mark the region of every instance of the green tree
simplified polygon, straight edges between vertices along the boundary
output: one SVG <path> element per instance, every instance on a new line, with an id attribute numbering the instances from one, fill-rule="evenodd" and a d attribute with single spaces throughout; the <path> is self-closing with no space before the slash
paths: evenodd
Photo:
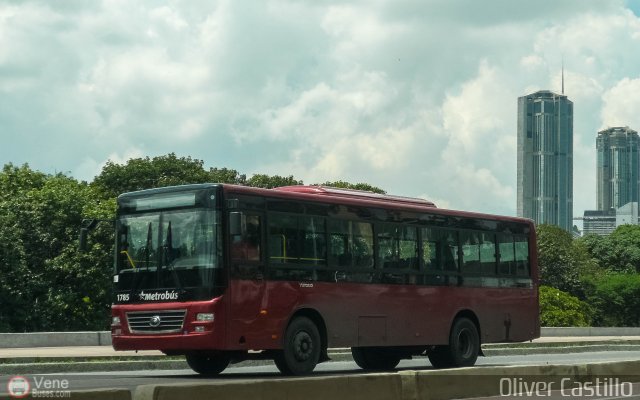
<path id="1" fill-rule="evenodd" d="M 630 225 L 622 225 L 609 235 L 605 236 L 593 235 L 586 235 L 578 240 L 587 250 L 591 257 L 595 259 L 602 270 L 617 272 L 640 272 L 640 226 Z"/>
<path id="2" fill-rule="evenodd" d="M 607 254 L 609 251 L 610 244 L 609 243 L 608 236 L 604 236 L 593 234 L 588 234 L 576 239 L 576 242 L 580 244 L 582 248 L 586 250 L 590 257 L 600 266 L 604 265 L 603 261 L 608 257 Z"/>
<path id="3" fill-rule="evenodd" d="M 640 274 L 634 273 L 628 273 L 610 272 L 596 278 L 591 277 L 588 281 L 587 298 L 588 303 L 594 308 L 594 324 L 598 326 L 640 326 Z"/>
<path id="4" fill-rule="evenodd" d="M 540 274 L 540 281 L 542 285 L 550 286 L 565 292 L 576 294 L 581 293 L 580 272 L 582 267 L 588 262 L 590 266 L 590 259 L 584 247 L 580 246 L 575 246 L 571 234 L 559 227 L 552 225 L 548 225 L 542 224 L 537 226 L 538 259 Z"/>
<path id="5" fill-rule="evenodd" d="M 6 164 L 0 174 L 0 254 L 1 272 L 0 279 L 0 325 L 8 331 L 23 331 L 30 330 L 29 324 L 33 316 L 32 307 L 46 282 L 43 282 L 42 274 L 43 270 L 42 249 L 32 226 L 34 218 L 31 208 L 32 195 L 43 187 L 47 180 L 47 176 L 30 168 L 27 164 L 17 167 L 11 164 Z"/>
<path id="6" fill-rule="evenodd" d="M 105 329 L 108 324 L 108 313 L 111 267 L 111 251 L 107 250 L 80 263 L 77 248 L 78 229 L 88 209 L 100 203 L 100 195 L 87 185 L 62 174 L 46 175 L 32 170 L 26 165 L 18 168 L 9 164 L 4 167 L 0 177 L 0 263 L 2 279 L 0 283 L 0 328 L 4 331 L 24 332 L 29 331 L 83 329 Z M 113 245 L 112 226 L 108 236 L 102 239 L 110 250 Z M 112 220 L 114 207 L 109 206 Z"/>
<path id="7" fill-rule="evenodd" d="M 274 188 L 283 186 L 302 185 L 302 180 L 297 180 L 291 175 L 287 177 L 284 177 L 276 175 L 272 176 L 261 174 L 254 174 L 248 181 L 247 179 L 246 185 L 254 187 L 267 188 Z"/>
<path id="8" fill-rule="evenodd" d="M 539 290 L 540 298 L 540 320 L 542 326 L 555 327 L 590 326 L 590 309 L 587 303 L 581 301 L 577 298 L 555 288 L 544 286 L 540 286 Z"/>
<path id="9" fill-rule="evenodd" d="M 230 170 L 225 168 L 205 170 L 203 161 L 186 157 L 178 157 L 173 153 L 164 156 L 130 159 L 124 164 L 119 164 L 109 161 L 103 168 L 101 173 L 95 179 L 92 184 L 104 192 L 104 197 L 115 197 L 126 192 L 152 188 L 185 184 L 206 183 L 229 183 L 244 184 L 246 177 L 234 170 Z"/>
<path id="10" fill-rule="evenodd" d="M 241 174 L 237 171 L 232 169 L 222 168 L 211 168 L 208 172 L 209 175 L 208 180 L 209 183 L 220 183 L 235 184 L 246 185 L 246 174 Z"/>
<path id="11" fill-rule="evenodd" d="M 19 222 L 15 216 L 9 211 L 0 206 L 0 332 L 13 332 L 15 327 L 24 327 L 24 322 L 30 312 L 31 298 L 29 286 L 25 283 L 33 281 L 26 263 L 26 257 L 22 241 Z"/>
<path id="12" fill-rule="evenodd" d="M 634 225 L 621 225 L 608 236 L 606 242 L 608 251 L 604 252 L 602 262 L 603 267 L 609 270 L 620 272 L 640 272 L 640 226 Z"/>
<path id="13" fill-rule="evenodd" d="M 381 194 L 387 194 L 384 190 L 378 187 L 365 183 L 358 183 L 354 184 L 347 182 L 343 181 L 339 181 L 329 182 L 329 181 L 320 185 L 325 186 L 339 188 L 350 189 L 368 191 Z"/>

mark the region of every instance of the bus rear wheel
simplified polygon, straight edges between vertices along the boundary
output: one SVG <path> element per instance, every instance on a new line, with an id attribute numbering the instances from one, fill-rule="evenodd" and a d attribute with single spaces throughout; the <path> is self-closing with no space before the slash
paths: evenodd
<path id="1" fill-rule="evenodd" d="M 283 350 L 277 353 L 274 360 L 277 367 L 283 375 L 305 375 L 311 373 L 319 361 L 322 349 L 321 338 L 317 327 L 313 321 L 305 317 L 297 317 L 290 323 L 285 332 L 284 339 Z"/>
<path id="2" fill-rule="evenodd" d="M 230 358 L 228 354 L 222 353 L 210 354 L 202 354 L 194 353 L 186 355 L 186 360 L 189 366 L 196 372 L 202 375 L 210 376 L 214 376 L 219 374 L 226 369 L 230 362 Z"/>
<path id="3" fill-rule="evenodd" d="M 474 366 L 480 351 L 480 342 L 478 330 L 475 324 L 467 318 L 459 318 L 455 320 L 450 333 L 449 341 L 449 345 L 443 346 L 437 346 L 428 353 L 428 357 L 434 368 L 448 368 Z"/>
<path id="4" fill-rule="evenodd" d="M 364 370 L 369 370 L 388 371 L 396 368 L 400 361 L 400 355 L 395 354 L 394 350 L 377 347 L 352 347 L 351 350 L 353 358 L 357 365 Z"/>

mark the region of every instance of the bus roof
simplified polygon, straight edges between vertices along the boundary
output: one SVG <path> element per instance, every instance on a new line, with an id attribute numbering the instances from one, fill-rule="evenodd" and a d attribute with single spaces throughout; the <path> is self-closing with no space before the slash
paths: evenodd
<path id="1" fill-rule="evenodd" d="M 431 207 L 437 207 L 433 202 L 424 199 L 400 196 L 381 194 L 368 191 L 330 187 L 326 186 L 308 186 L 298 185 L 296 186 L 287 186 L 275 188 L 272 190 L 320 195 L 344 198 L 348 198 L 371 199 L 381 201 L 396 203 L 416 205 Z"/>
<path id="2" fill-rule="evenodd" d="M 224 191 L 233 193 L 294 199 L 336 204 L 355 205 L 419 212 L 424 212 L 444 215 L 518 222 L 533 225 L 533 220 L 517 217 L 496 215 L 465 211 L 437 208 L 433 202 L 427 200 L 393 195 L 380 194 L 366 191 L 319 186 L 300 185 L 296 186 L 287 186 L 269 189 L 230 184 L 208 183 L 206 184 L 194 184 L 150 189 L 122 194 L 118 197 L 119 202 L 127 198 L 187 190 L 197 190 L 218 187 L 222 187 Z"/>
<path id="3" fill-rule="evenodd" d="M 508 221 L 527 224 L 533 226 L 533 220 L 517 217 L 437 208 L 434 203 L 426 200 L 390 195 L 383 195 L 369 192 L 345 189 L 330 188 L 319 186 L 288 186 L 271 189 L 264 189 L 246 186 L 223 184 L 225 191 L 241 194 L 266 196 L 311 201 L 317 201 L 325 203 L 366 206 L 377 208 L 401 210 L 429 213 L 444 215 L 493 220 Z"/>

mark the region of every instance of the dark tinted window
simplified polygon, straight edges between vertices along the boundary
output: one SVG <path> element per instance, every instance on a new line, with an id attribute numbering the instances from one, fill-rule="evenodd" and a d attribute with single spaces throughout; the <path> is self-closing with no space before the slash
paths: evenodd
<path id="1" fill-rule="evenodd" d="M 284 214 L 276 214 L 274 213 L 269 215 L 269 261 L 272 263 L 294 263 L 317 264 L 321 265 L 326 264 L 326 231 L 324 218 L 319 217 L 299 216 Z"/>
<path id="2" fill-rule="evenodd" d="M 330 248 L 329 261 L 331 265 L 342 267 L 368 268 L 373 267 L 373 232 L 372 225 L 368 223 L 332 219 L 328 221 L 329 228 Z"/>
<path id="3" fill-rule="evenodd" d="M 300 255 L 298 243 L 298 218 L 292 215 L 280 214 L 269 214 L 269 226 L 268 232 L 269 240 L 269 261 L 272 263 L 296 263 L 300 260 Z"/>
<path id="4" fill-rule="evenodd" d="M 502 234 L 498 235 L 499 241 L 499 248 L 500 260 L 498 268 L 498 273 L 501 275 L 508 275 L 515 274 L 515 250 L 514 239 L 512 235 Z"/>
<path id="5" fill-rule="evenodd" d="M 515 260 L 516 268 L 515 275 L 522 277 L 527 277 L 530 275 L 529 266 L 529 246 L 527 237 L 518 235 L 514 237 L 515 245 L 514 243 L 515 251 Z"/>
<path id="6" fill-rule="evenodd" d="M 325 221 L 323 218 L 315 217 L 308 217 L 300 217 L 300 233 L 302 241 L 302 247 L 301 262 L 309 264 L 317 264 L 322 265 L 326 264 L 326 254 L 327 250 L 326 241 L 326 234 Z"/>
<path id="7" fill-rule="evenodd" d="M 457 271 L 458 267 L 458 233 L 452 230 L 437 228 L 422 228 L 422 235 L 423 263 L 427 271 L 445 270 L 452 271 Z"/>
<path id="8" fill-rule="evenodd" d="M 417 228 L 392 224 L 381 224 L 377 233 L 379 265 L 383 268 L 419 269 L 418 256 Z"/>
<path id="9" fill-rule="evenodd" d="M 237 235 L 231 236 L 231 257 L 235 260 L 256 261 L 260 261 L 262 248 L 261 243 L 261 224 L 260 217 L 256 215 L 243 215 L 245 228 L 243 236 Z"/>

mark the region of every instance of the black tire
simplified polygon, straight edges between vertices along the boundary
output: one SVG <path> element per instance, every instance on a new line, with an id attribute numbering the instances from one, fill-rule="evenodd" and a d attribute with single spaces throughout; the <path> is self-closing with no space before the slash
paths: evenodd
<path id="1" fill-rule="evenodd" d="M 449 368 L 454 367 L 448 354 L 448 346 L 436 346 L 428 352 L 428 357 L 430 362 L 434 368 L 439 369 L 445 368 Z"/>
<path id="2" fill-rule="evenodd" d="M 186 360 L 189 366 L 196 372 L 202 375 L 209 376 L 214 376 L 219 374 L 226 369 L 230 362 L 230 358 L 228 354 L 222 353 L 210 354 L 201 354 L 195 353 L 186 355 Z"/>
<path id="3" fill-rule="evenodd" d="M 383 347 L 352 347 L 351 350 L 353 358 L 357 365 L 364 370 L 383 371 L 387 371 L 394 370 L 400 362 L 401 357 L 395 353 L 392 349 L 387 349 Z"/>
<path id="4" fill-rule="evenodd" d="M 470 320 L 466 318 L 459 318 L 454 321 L 449 338 L 449 345 L 445 346 L 437 346 L 429 352 L 428 356 L 431 363 L 435 368 L 443 368 L 464 367 L 473 366 L 477 359 L 480 349 L 480 343 L 479 334 L 476 325 Z"/>
<path id="5" fill-rule="evenodd" d="M 297 317 L 290 323 L 285 332 L 283 346 L 283 350 L 278 352 L 274 358 L 275 363 L 277 367 L 283 375 L 305 375 L 311 373 L 314 369 L 319 361 L 322 350 L 322 344 L 320 335 L 317 327 L 313 321 L 305 317 Z"/>

